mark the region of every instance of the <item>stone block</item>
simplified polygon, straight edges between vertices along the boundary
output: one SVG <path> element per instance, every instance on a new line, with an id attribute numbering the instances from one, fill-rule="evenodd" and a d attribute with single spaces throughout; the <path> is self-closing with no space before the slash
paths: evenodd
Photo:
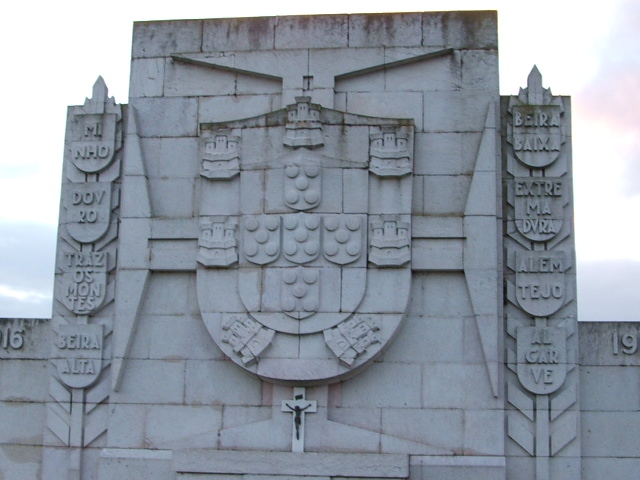
<path id="1" fill-rule="evenodd" d="M 129 94 L 131 98 L 148 97 L 159 97 L 163 95 L 165 68 L 165 58 L 142 58 L 132 60 L 131 65 L 131 72 L 130 89 Z"/>
<path id="2" fill-rule="evenodd" d="M 464 50 L 460 53 L 461 59 L 462 81 L 461 88 L 476 89 L 481 89 L 486 87 L 488 79 L 495 83 L 495 77 L 498 70 L 498 55 L 496 50 Z"/>
<path id="3" fill-rule="evenodd" d="M 150 269 L 158 271 L 194 271 L 197 267 L 196 254 L 198 248 L 196 239 L 193 240 L 151 240 L 150 245 L 151 252 L 150 263 Z"/>
<path id="4" fill-rule="evenodd" d="M 44 403 L 25 402 L 0 402 L 0 432 L 0 445 L 42 445 L 43 425 L 45 425 L 45 412 L 46 408 Z"/>
<path id="5" fill-rule="evenodd" d="M 102 450 L 100 455 L 99 466 L 99 476 L 100 480 L 138 480 L 145 477 L 157 480 L 175 480 L 175 473 L 171 467 L 171 452 L 160 450 L 144 450 L 111 448 Z"/>
<path id="6" fill-rule="evenodd" d="M 423 46 L 445 46 L 455 48 L 474 48 L 497 49 L 497 11 L 469 11 L 465 12 L 423 12 Z"/>
<path id="7" fill-rule="evenodd" d="M 418 444 L 426 445 L 434 453 L 440 452 L 444 454 L 455 451 L 461 448 L 463 442 L 464 418 L 464 411 L 450 408 L 425 410 L 421 409 L 403 409 L 387 408 L 382 411 L 382 434 L 395 437 Z"/>
<path id="8" fill-rule="evenodd" d="M 253 117 L 264 114 L 275 109 L 274 104 L 280 96 L 272 94 L 232 95 L 217 97 L 205 97 L 200 99 L 199 121 L 203 123 L 213 123 Z"/>
<path id="9" fill-rule="evenodd" d="M 388 68 L 385 74 L 385 90 L 401 92 L 430 91 L 452 91 L 461 89 L 461 60 L 458 54 L 452 53 Z"/>
<path id="10" fill-rule="evenodd" d="M 204 448 L 215 449 L 218 445 L 218 432 L 221 426 L 222 406 L 169 405 L 149 407 L 146 417 L 145 428 L 145 445 L 150 449 L 193 448 Z"/>
<path id="11" fill-rule="evenodd" d="M 279 19 L 275 17 L 265 17 L 261 18 L 236 18 L 203 20 L 203 35 L 202 48 L 203 52 L 217 52 L 247 50 L 251 51 L 262 50 L 270 50 L 274 48 L 275 29 Z"/>
<path id="12" fill-rule="evenodd" d="M 158 272 L 152 274 L 149 281 L 143 307 L 141 313 L 144 315 L 167 315 L 182 316 L 187 309 L 187 291 L 189 287 L 189 275 L 184 273 L 178 274 L 173 274 Z"/>
<path id="13" fill-rule="evenodd" d="M 218 405 L 227 404 L 255 406 L 261 405 L 261 387 L 260 380 L 242 370 L 227 360 L 188 360 L 186 366 L 185 400 L 187 404 L 197 405 Z M 234 387 L 229 390 L 231 383 Z"/>
<path id="14" fill-rule="evenodd" d="M 309 71 L 313 78 L 314 91 L 317 87 L 334 88 L 336 92 L 349 91 L 384 91 L 383 75 L 373 74 L 361 74 L 347 78 L 335 78 L 338 76 L 380 65 L 385 64 L 385 52 L 376 48 L 362 48 L 345 50 L 340 48 L 326 48 L 309 51 Z M 361 80 L 366 77 L 369 81 L 373 81 L 373 85 Z"/>
<path id="15" fill-rule="evenodd" d="M 463 266 L 463 253 L 464 243 L 463 239 L 420 239 L 412 241 L 412 262 L 411 266 L 413 271 L 451 271 L 462 270 Z"/>
<path id="16" fill-rule="evenodd" d="M 616 480 L 636 480 L 640 469 L 640 458 L 622 458 L 616 457 L 600 458 L 582 457 L 581 480 L 600 480 L 606 478 L 610 478 L 614 471 Z"/>
<path id="17" fill-rule="evenodd" d="M 2 477 L 5 480 L 15 480 L 36 478 L 40 478 L 42 457 L 42 448 L 38 446 L 10 445 L 0 445 L 0 461 Z"/>
<path id="18" fill-rule="evenodd" d="M 238 215 L 240 212 L 240 186 L 239 182 L 219 181 L 202 178 L 198 189 L 198 193 L 200 208 L 200 213 L 202 216 L 229 215 Z M 216 188 L 205 188 L 204 183 L 208 184 L 214 184 Z"/>
<path id="19" fill-rule="evenodd" d="M 148 406 L 144 405 L 128 404 L 119 403 L 110 405 L 109 426 L 107 433 L 108 438 L 106 443 L 110 446 L 116 446 L 120 448 L 145 448 L 145 419 Z"/>
<path id="20" fill-rule="evenodd" d="M 463 442 L 465 451 L 472 452 L 476 455 L 485 455 L 499 457 L 504 455 L 504 435 L 505 427 L 504 412 L 499 408 L 494 409 L 476 410 L 471 402 L 464 412 L 464 437 Z"/>
<path id="21" fill-rule="evenodd" d="M 149 358 L 166 360 L 189 359 L 224 359 L 223 354 L 215 344 L 207 331 L 204 323 L 199 316 L 182 314 L 171 316 L 157 315 L 153 317 L 153 322 L 147 327 L 150 329 Z"/>
<path id="22" fill-rule="evenodd" d="M 412 220 L 412 238 L 417 239 L 432 239 L 437 238 L 450 239 L 463 238 L 463 218 L 453 216 L 445 217 L 414 216 Z"/>
<path id="23" fill-rule="evenodd" d="M 623 412 L 607 411 L 593 412 L 582 412 L 580 421 L 582 454 L 587 457 L 609 457 L 613 451 L 616 457 L 638 457 L 636 439 L 640 426 L 640 417 L 636 411 Z M 603 439 L 608 439 L 604 443 Z"/>
<path id="24" fill-rule="evenodd" d="M 288 17 L 279 17 L 277 23 L 275 31 L 275 49 L 322 48 L 348 47 L 349 32 L 349 17 L 346 15 L 334 15 L 314 18 L 308 16 Z"/>
<path id="25" fill-rule="evenodd" d="M 401 178 L 392 180 L 388 179 L 370 178 L 370 197 L 369 195 L 370 212 L 388 214 L 411 213 L 412 198 L 411 193 L 411 188 L 408 184 L 412 186 L 413 182 L 410 176 L 406 176 Z"/>
<path id="26" fill-rule="evenodd" d="M 47 382 L 48 376 L 47 361 L 43 360 L 34 360 L 4 359 L 0 361 L 0 401 L 5 402 L 44 402 L 48 399 Z"/>
<path id="27" fill-rule="evenodd" d="M 410 13 L 397 13 L 393 14 L 358 14 L 349 16 L 349 47 L 390 47 L 419 45 L 422 34 L 422 20 L 420 14 Z"/>
<path id="28" fill-rule="evenodd" d="M 460 175 L 455 176 L 449 175 L 433 175 L 424 177 L 424 205 L 423 210 L 426 215 L 441 215 L 460 216 L 464 211 L 471 181 L 471 177 Z"/>
<path id="29" fill-rule="evenodd" d="M 224 95 L 232 95 L 236 93 L 236 73 L 224 71 L 203 65 L 196 65 L 185 63 L 181 61 L 168 61 L 165 68 L 164 96 L 171 97 L 203 96 Z"/>
<path id="30" fill-rule="evenodd" d="M 117 403 L 144 404 L 179 404 L 183 402 L 184 398 L 185 370 L 185 361 L 148 360 L 128 359 L 121 386 L 118 392 L 112 392 L 111 397 L 112 402 Z"/>
<path id="31" fill-rule="evenodd" d="M 138 111 L 138 132 L 141 137 L 191 137 L 196 136 L 198 131 L 197 118 L 198 105 L 196 98 L 188 98 L 175 97 L 171 98 L 142 98 L 132 99 L 130 106 Z"/>
<path id="32" fill-rule="evenodd" d="M 394 118 L 411 119 L 415 120 L 415 127 L 417 132 L 422 131 L 423 127 L 423 94 L 419 92 L 354 92 L 347 94 L 347 104 L 351 113 L 355 113 L 363 115 L 375 116 L 384 111 L 386 117 Z M 437 91 L 436 97 L 442 93 Z"/>
<path id="33" fill-rule="evenodd" d="M 640 369 L 632 367 L 621 367 L 605 366 L 601 367 L 593 366 L 580 366 L 581 411 L 640 411 L 640 386 L 638 380 Z"/>
<path id="34" fill-rule="evenodd" d="M 420 131 L 424 124 L 424 132 L 444 132 L 457 133 L 478 132 L 483 130 L 490 101 L 488 99 L 497 95 L 497 81 L 495 87 L 496 91 L 478 90 L 438 91 L 431 92 L 427 91 L 423 93 L 424 109 L 424 120 L 420 124 Z"/>
<path id="35" fill-rule="evenodd" d="M 440 319 L 409 316 L 402 326 L 396 338 L 383 355 L 384 360 L 392 362 L 431 363 L 439 362 L 448 363 L 456 363 L 462 361 L 464 351 L 463 334 L 463 320 L 452 318 Z"/>
<path id="36" fill-rule="evenodd" d="M 421 366 L 417 364 L 394 363 L 387 361 L 383 363 L 375 363 L 359 375 L 351 379 L 349 383 L 343 386 L 342 398 L 343 404 L 355 407 L 373 407 L 405 409 L 420 408 L 421 402 Z M 379 384 L 386 385 L 394 385 L 394 389 L 381 389 L 375 386 Z M 370 382 L 372 378 L 376 378 L 376 382 Z"/>
<path id="37" fill-rule="evenodd" d="M 202 20 L 182 20 L 180 21 L 135 22 L 133 30 L 132 58 L 147 57 L 160 57 L 178 53 L 199 52 L 202 41 Z"/>
<path id="38" fill-rule="evenodd" d="M 496 456 L 490 456 L 471 455 L 467 456 L 411 456 L 410 473 L 411 480 L 427 480 L 433 478 L 445 480 L 461 480 L 469 478 L 480 480 L 506 480 L 506 463 L 504 457 Z"/>
<path id="39" fill-rule="evenodd" d="M 209 451 L 192 449 L 173 452 L 173 464 L 177 472 L 267 475 L 275 475 L 312 477 L 321 476 L 350 476 L 362 478 L 407 478 L 409 463 L 407 455 L 347 453 L 316 453 L 312 452 L 302 453 L 276 452 Z"/>
<path id="40" fill-rule="evenodd" d="M 187 137 L 185 138 L 150 138 L 142 140 L 142 148 L 144 152 L 146 175 L 151 178 L 190 178 L 188 179 L 196 178 L 199 174 L 201 167 L 200 153 L 198 149 L 198 138 Z"/>
<path id="41" fill-rule="evenodd" d="M 166 217 L 192 217 L 194 209 L 194 197 L 195 183 L 194 179 L 178 178 L 172 178 L 168 179 L 160 178 L 154 178 L 149 181 L 150 185 L 151 207 L 155 216 Z"/>

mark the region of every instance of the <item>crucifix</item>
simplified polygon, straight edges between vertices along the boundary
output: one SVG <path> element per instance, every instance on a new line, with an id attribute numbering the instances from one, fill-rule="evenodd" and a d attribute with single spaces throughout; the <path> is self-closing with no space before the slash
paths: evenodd
<path id="1" fill-rule="evenodd" d="M 317 402 L 305 399 L 305 387 L 294 387 L 294 400 L 282 400 L 281 411 L 288 412 L 293 414 L 292 443 L 292 452 L 304 452 L 304 437 L 305 413 L 315 413 L 317 410 Z"/>

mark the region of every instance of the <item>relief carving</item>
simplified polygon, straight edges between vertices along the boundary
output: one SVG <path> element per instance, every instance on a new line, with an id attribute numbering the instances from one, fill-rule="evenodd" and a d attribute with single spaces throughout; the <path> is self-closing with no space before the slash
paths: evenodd
<path id="1" fill-rule="evenodd" d="M 527 88 L 521 89 L 518 97 L 511 97 L 508 109 L 512 116 L 512 120 L 508 134 L 508 141 L 512 144 L 515 156 L 525 165 L 534 168 L 545 168 L 552 164 L 559 156 L 561 148 L 566 140 L 566 136 L 564 132 L 563 117 L 564 109 L 561 98 L 552 95 L 550 89 L 542 88 L 542 76 L 535 66 L 529 75 Z"/>
<path id="2" fill-rule="evenodd" d="M 407 221 L 401 221 L 402 216 L 398 215 L 382 215 L 370 218 L 370 230 L 371 234 L 369 258 L 370 262 L 380 267 L 391 267 L 404 265 L 410 261 L 410 223 Z"/>
<path id="3" fill-rule="evenodd" d="M 238 261 L 236 231 L 238 224 L 231 220 L 218 219 L 212 218 L 208 219 L 204 218 L 200 222 L 200 231 L 198 255 L 198 262 L 208 267 L 226 267 L 236 263 Z"/>
<path id="4" fill-rule="evenodd" d="M 200 139 L 200 145 L 202 160 L 201 175 L 207 178 L 214 179 L 228 179 L 233 177 L 239 173 L 240 143 L 240 136 L 232 135 L 230 130 L 222 129 Z"/>
<path id="5" fill-rule="evenodd" d="M 561 230 L 563 223 L 565 199 L 564 195 L 565 187 L 565 181 L 561 178 L 546 177 L 542 178 L 530 177 L 518 177 L 513 179 L 514 191 L 515 224 L 519 232 L 529 240 L 539 242 L 547 241 L 555 237 Z"/>
<path id="6" fill-rule="evenodd" d="M 370 168 L 371 172 L 380 177 L 400 177 L 408 174 L 412 172 L 411 155 L 408 142 L 409 135 L 394 128 L 381 128 L 379 132 L 370 134 Z"/>
<path id="7" fill-rule="evenodd" d="M 412 148 L 412 128 L 406 120 L 373 119 L 322 108 L 307 97 L 300 97 L 285 109 L 250 119 L 226 122 L 224 127 L 232 129 L 243 142 L 244 129 L 266 124 L 264 135 L 247 135 L 254 141 L 262 141 L 265 145 L 244 145 L 254 151 L 276 152 L 257 160 L 239 158 L 239 175 L 228 180 L 241 183 L 245 172 L 264 171 L 263 198 L 255 198 L 247 208 L 240 200 L 238 262 L 227 264 L 229 276 L 222 276 L 202 262 L 198 269 L 197 283 L 202 315 L 211 335 L 225 353 L 239 365 L 267 380 L 298 385 L 335 381 L 373 359 L 390 340 L 401 322 L 408 298 L 411 278 L 410 263 L 410 214 L 380 214 L 376 206 L 392 204 L 398 198 L 411 198 L 411 182 L 389 182 L 375 194 L 380 196 L 373 206 L 354 197 L 353 192 L 368 199 L 384 178 L 411 174 L 409 159 Z M 357 158 L 342 158 L 351 131 L 368 137 L 371 131 L 381 135 L 376 159 L 392 160 L 393 173 L 383 164 L 372 167 L 367 151 Z M 383 293 L 368 302 L 386 302 L 385 312 L 361 318 L 358 310 L 366 300 L 366 291 L 373 286 Z M 220 131 L 215 124 L 201 124 L 201 135 L 206 139 Z M 269 332 L 269 341 L 260 341 L 251 349 L 252 342 L 263 332 Z M 202 188 L 216 188 L 212 182 L 206 182 Z M 385 273 L 372 266 L 385 267 Z M 379 327 L 385 321 L 384 335 Z M 230 323 L 222 318 L 237 319 Z M 350 178 L 346 187 L 344 177 Z"/>

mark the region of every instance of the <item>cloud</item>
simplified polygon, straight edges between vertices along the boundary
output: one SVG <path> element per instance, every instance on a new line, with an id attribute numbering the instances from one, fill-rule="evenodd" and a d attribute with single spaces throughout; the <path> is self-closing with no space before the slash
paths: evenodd
<path id="1" fill-rule="evenodd" d="M 605 261 L 583 262 L 577 264 L 578 282 L 578 318 L 582 321 L 640 321 L 640 293 L 638 288 L 640 276 L 640 262 L 624 260 L 609 260 Z"/>
<path id="2" fill-rule="evenodd" d="M 49 317 L 51 313 L 51 303 L 53 287 L 55 252 L 56 226 L 33 223 L 9 222 L 1 222 L 0 227 L 0 317 Z"/>
<path id="3" fill-rule="evenodd" d="M 586 121 L 599 126 L 603 136 L 609 144 L 610 158 L 600 160 L 608 164 L 619 162 L 618 180 L 622 193 L 628 196 L 640 195 L 640 97 L 638 93 L 640 89 L 640 30 L 640 2 L 625 0 L 619 4 L 610 29 L 598 48 L 600 62 L 595 75 L 574 97 L 580 121 Z"/>

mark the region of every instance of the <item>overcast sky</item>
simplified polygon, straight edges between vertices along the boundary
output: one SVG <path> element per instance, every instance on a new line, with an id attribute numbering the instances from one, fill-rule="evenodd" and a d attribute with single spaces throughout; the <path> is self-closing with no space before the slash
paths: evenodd
<path id="1" fill-rule="evenodd" d="M 102 75 L 117 103 L 127 103 L 132 22 L 145 20 L 390 11 L 499 10 L 500 94 L 517 94 L 535 63 L 543 75 L 543 84 L 555 94 L 573 96 L 573 139 L 579 311 L 580 320 L 640 321 L 640 250 L 637 246 L 640 232 L 640 0 L 610 0 L 591 7 L 563 0 L 527 2 L 511 1 L 357 1 L 287 2 L 274 0 L 249 7 L 247 2 L 178 1 L 131 1 L 89 2 L 85 1 L 42 1 L 14 3 L 1 7 L 4 75 L 0 76 L 0 91 L 4 92 L 2 122 L 2 154 L 0 158 L 0 317 L 50 317 L 51 309 L 54 257 L 67 105 L 82 105 L 98 75 Z"/>

